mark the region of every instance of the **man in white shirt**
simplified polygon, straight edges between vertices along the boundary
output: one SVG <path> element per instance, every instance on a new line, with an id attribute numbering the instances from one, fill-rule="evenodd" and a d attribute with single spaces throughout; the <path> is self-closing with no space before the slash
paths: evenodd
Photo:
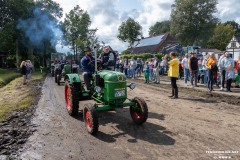
<path id="1" fill-rule="evenodd" d="M 226 55 L 228 53 L 225 52 L 224 54 L 220 56 L 218 63 L 218 68 L 221 75 L 221 90 L 224 90 L 224 88 L 226 73 L 225 63 Z"/>
<path id="2" fill-rule="evenodd" d="M 182 61 L 181 64 L 184 70 L 184 82 L 186 86 L 187 84 L 187 82 L 190 76 L 189 63 L 188 62 L 189 58 L 188 60 L 188 54 L 185 54 L 185 56 Z"/>

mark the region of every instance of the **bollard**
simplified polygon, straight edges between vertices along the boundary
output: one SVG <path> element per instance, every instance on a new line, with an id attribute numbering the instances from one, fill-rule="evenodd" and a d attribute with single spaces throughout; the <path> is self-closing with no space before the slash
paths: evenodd
<path id="1" fill-rule="evenodd" d="M 41 65 L 40 68 L 41 74 L 42 72 L 43 67 Z"/>

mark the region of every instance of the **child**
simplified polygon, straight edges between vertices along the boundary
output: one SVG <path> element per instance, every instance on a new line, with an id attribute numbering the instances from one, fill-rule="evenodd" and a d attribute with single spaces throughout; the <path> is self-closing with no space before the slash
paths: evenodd
<path id="1" fill-rule="evenodd" d="M 149 65 L 147 61 L 146 61 L 144 69 L 144 71 L 145 83 L 149 83 Z"/>
<path id="2" fill-rule="evenodd" d="M 239 88 L 240 80 L 240 69 L 238 69 L 238 73 L 235 79 L 236 82 L 235 85 L 236 88 Z"/>

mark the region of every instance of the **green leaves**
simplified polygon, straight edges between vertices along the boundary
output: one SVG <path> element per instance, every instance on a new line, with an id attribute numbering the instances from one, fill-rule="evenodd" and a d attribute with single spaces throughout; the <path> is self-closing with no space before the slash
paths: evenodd
<path id="1" fill-rule="evenodd" d="M 81 9 L 78 5 L 72 9 L 67 15 L 66 13 L 66 17 L 64 21 L 64 33 L 66 41 L 71 45 L 75 55 L 76 53 L 77 55 L 77 50 L 81 48 L 82 50 L 84 46 L 88 44 L 89 28 L 89 27 L 91 23 L 89 14 Z"/>
<path id="2" fill-rule="evenodd" d="M 26 29 L 17 29 L 21 18 L 21 21 L 29 21 L 30 23 L 25 27 L 29 29 L 34 25 L 33 18 L 38 19 L 35 22 L 41 21 L 41 18 L 35 17 L 34 12 L 37 8 L 51 20 L 56 26 L 59 24 L 59 20 L 62 16 L 62 9 L 59 4 L 51 0 L 36 0 L 38 1 L 30 0 L 1 0 L 0 3 L 0 50 L 9 52 L 9 55 L 13 55 L 15 51 L 17 58 L 26 59 L 26 58 L 30 59 L 34 56 L 32 51 L 40 53 L 35 56 L 40 56 L 44 59 L 47 59 L 47 52 L 51 52 L 51 51 L 55 50 L 55 46 L 50 44 L 56 44 L 54 38 L 44 38 L 40 40 L 40 44 L 34 45 L 29 43 L 29 36 L 26 36 Z M 45 30 L 44 33 L 48 33 L 47 35 L 50 37 L 57 32 L 55 28 L 51 33 L 46 31 L 46 25 L 42 25 Z M 36 27 L 31 28 L 34 31 L 39 31 L 39 25 Z M 49 26 L 51 24 L 47 21 L 44 22 Z M 32 36 L 39 37 L 39 36 L 32 34 Z M 16 65 L 19 66 L 19 64 Z M 35 23 L 38 24 L 40 23 Z"/>
<path id="3" fill-rule="evenodd" d="M 118 30 L 119 31 L 118 38 L 118 39 L 122 41 L 127 42 L 128 42 L 130 47 L 131 49 L 135 41 L 139 40 L 140 39 L 142 35 L 141 32 L 142 28 L 140 24 L 132 19 L 130 18 L 128 18 L 128 20 L 124 22 L 123 21 Z"/>
<path id="4" fill-rule="evenodd" d="M 224 25 L 228 25 L 228 24 L 232 26 L 234 30 L 234 34 L 238 34 L 239 36 L 240 32 L 240 26 L 237 22 L 233 21 L 228 21 L 224 23 Z"/>
<path id="5" fill-rule="evenodd" d="M 176 9 L 172 11 L 171 17 L 171 21 L 170 28 L 171 34 L 176 36 L 181 42 L 184 45 L 190 45 L 195 44 L 202 45 L 202 47 L 206 46 L 206 43 L 211 36 L 216 23 L 218 22 L 218 19 L 212 15 L 216 12 L 216 8 L 217 0 L 175 0 L 175 3 Z"/>
<path id="6" fill-rule="evenodd" d="M 58 3 L 55 2 L 51 0 L 38 0 L 37 2 L 36 0 L 36 5 L 37 7 L 42 9 L 44 11 L 50 14 L 53 18 L 53 19 L 57 18 L 61 18 L 63 14 L 63 10 Z"/>
<path id="7" fill-rule="evenodd" d="M 155 56 L 151 53 L 147 53 L 139 54 L 123 54 L 122 52 L 122 58 L 125 59 L 131 59 L 133 56 L 135 59 L 140 58 L 144 60 L 147 60 L 148 58 L 152 58 Z M 162 53 L 158 53 L 156 54 L 155 54 L 158 58 L 160 61 L 162 59 L 163 55 Z"/>
<path id="8" fill-rule="evenodd" d="M 157 36 L 170 31 L 170 21 L 164 21 L 160 22 L 156 22 L 153 26 L 150 27 L 149 31 L 149 35 L 152 36 Z"/>
<path id="9" fill-rule="evenodd" d="M 223 51 L 225 50 L 227 45 L 231 39 L 234 33 L 234 29 L 233 29 L 232 25 L 228 24 L 227 25 L 223 24 L 219 24 L 219 26 L 218 24 L 214 30 L 214 33 L 209 42 L 208 45 L 209 48 L 214 48 L 215 50 L 215 48 Z"/>

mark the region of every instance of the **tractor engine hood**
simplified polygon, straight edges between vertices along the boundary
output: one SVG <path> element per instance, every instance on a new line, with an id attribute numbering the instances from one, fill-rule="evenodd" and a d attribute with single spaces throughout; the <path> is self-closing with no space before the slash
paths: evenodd
<path id="1" fill-rule="evenodd" d="M 103 78 L 106 83 L 106 81 L 111 82 L 122 82 L 126 81 L 126 77 L 125 74 L 118 72 L 106 70 L 104 70 L 97 73 L 99 74 L 101 78 Z"/>

